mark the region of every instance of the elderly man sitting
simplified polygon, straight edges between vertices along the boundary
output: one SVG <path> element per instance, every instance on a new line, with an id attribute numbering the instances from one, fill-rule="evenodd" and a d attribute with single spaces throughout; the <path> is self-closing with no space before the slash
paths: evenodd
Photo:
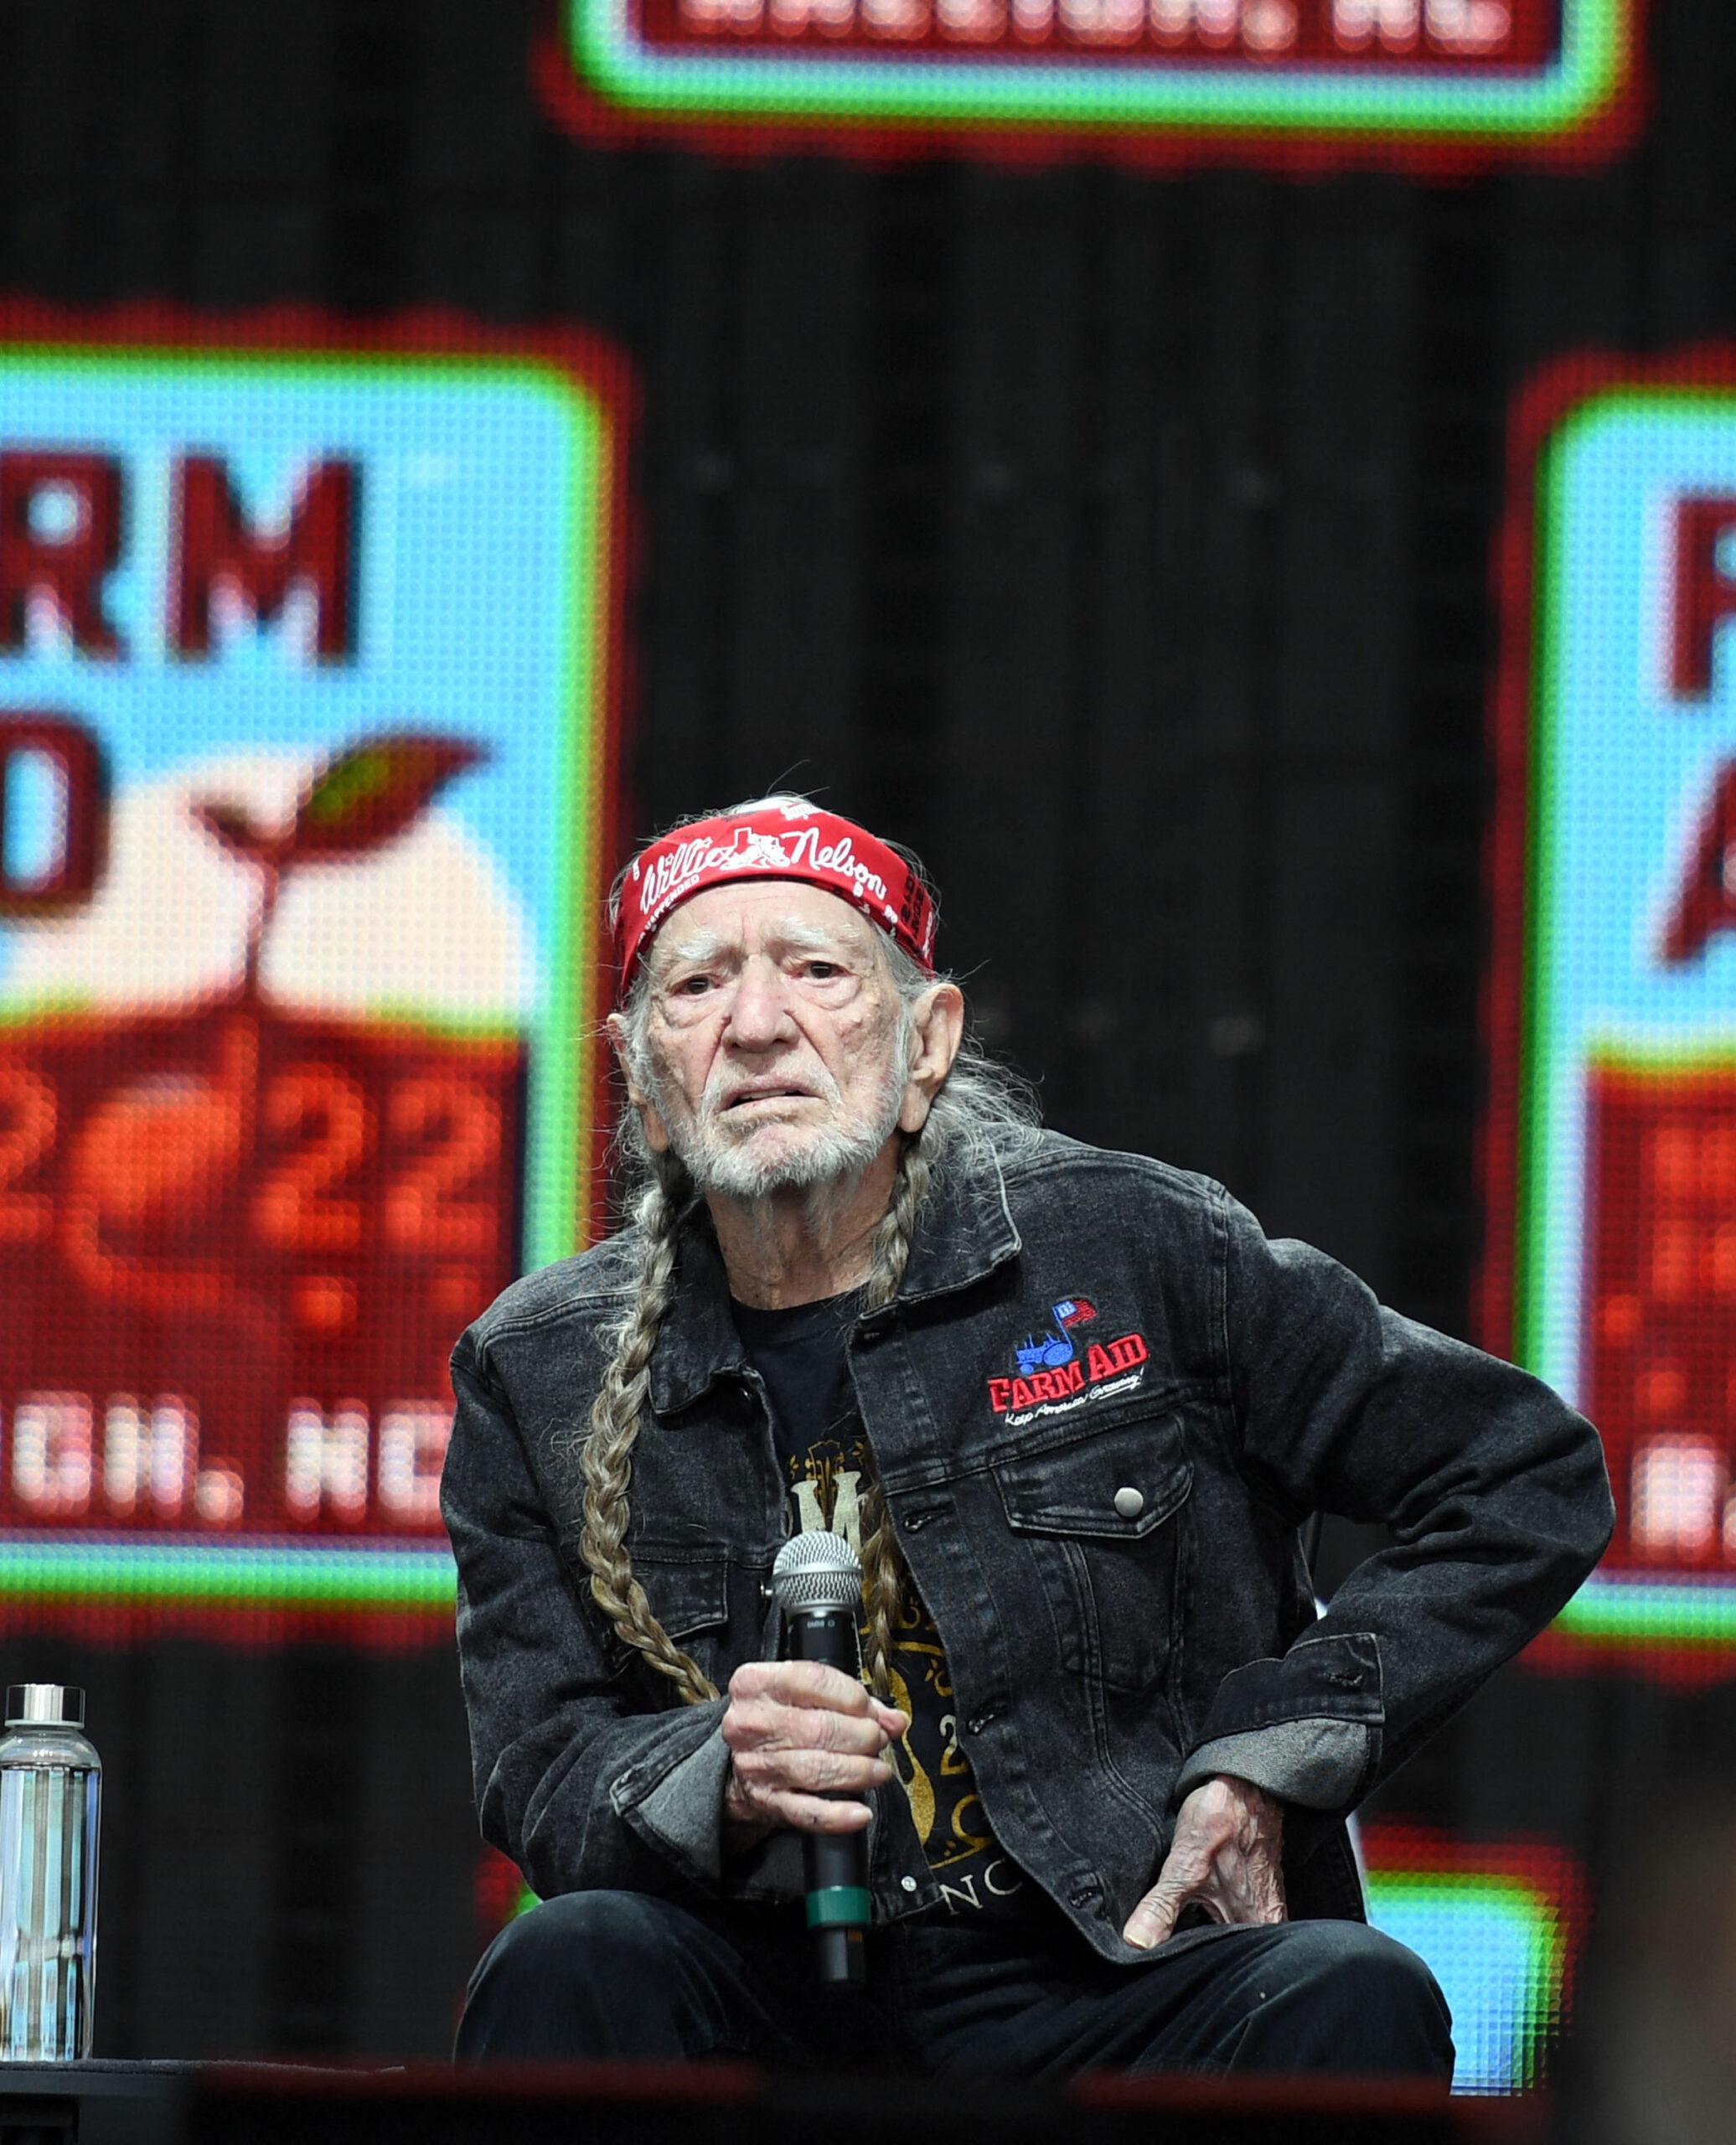
<path id="1" fill-rule="evenodd" d="M 459 1642 L 482 1824 L 543 1899 L 501 1934 L 477 1971 L 459 2036 L 460 2057 L 697 2057 L 730 2050 L 783 2061 L 1062 2075 L 1084 2067 L 1450 2075 L 1449 2020 L 1423 1962 L 1367 1926 L 1346 1816 L 1568 1598 L 1608 1539 L 1611 1506 L 1596 1433 L 1534 1378 L 1384 1310 L 1356 1278 L 1312 1248 L 1272 1240 L 1218 1185 L 1140 1156 L 1101 1151 L 1041 1129 L 1009 1079 L 966 1042 L 961 990 L 933 965 L 933 894 L 908 855 L 800 798 L 776 797 L 677 828 L 633 861 L 614 898 L 621 1005 L 608 1025 L 631 1104 L 624 1132 L 640 1180 L 630 1225 L 590 1252 L 514 1284 L 459 1341 L 444 1504 L 460 1570 Z M 865 1676 L 784 1655 L 765 1582 L 789 1534 L 822 1527 L 860 1549 Z M 867 1987 L 841 1998 L 818 1986 L 803 1921 L 801 1838 L 867 1830 Z M 1391 1529 L 1317 1617 L 1297 1530 L 1321 1508 Z"/>

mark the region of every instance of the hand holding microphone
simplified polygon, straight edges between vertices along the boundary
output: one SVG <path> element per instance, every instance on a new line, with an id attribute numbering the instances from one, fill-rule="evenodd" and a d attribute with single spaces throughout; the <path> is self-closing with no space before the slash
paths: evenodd
<path id="1" fill-rule="evenodd" d="M 726 1826 L 737 1843 L 747 1844 L 776 1829 L 793 1828 L 803 1833 L 810 1926 L 815 1930 L 823 1978 L 855 1980 L 860 1977 L 860 1931 L 869 1920 L 864 1832 L 870 1813 L 860 1796 L 893 1776 L 882 1753 L 908 1726 L 904 1713 L 876 1698 L 860 1682 L 856 1631 L 861 1569 L 855 1553 L 838 1536 L 814 1534 L 793 1538 L 777 1559 L 772 1589 L 785 1614 L 792 1658 L 746 1665 L 732 1677 L 721 1730 L 732 1757 L 726 1803 Z"/>

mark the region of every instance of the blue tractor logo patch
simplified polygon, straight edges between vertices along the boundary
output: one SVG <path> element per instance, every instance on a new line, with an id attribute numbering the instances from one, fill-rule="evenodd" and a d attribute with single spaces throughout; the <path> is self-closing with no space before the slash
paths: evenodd
<path id="1" fill-rule="evenodd" d="M 1051 1306 L 1054 1327 L 1026 1336 L 1015 1350 L 1020 1375 L 1028 1377 L 1039 1370 L 1058 1367 L 1073 1360 L 1076 1352 L 1071 1329 L 1097 1318 L 1095 1305 L 1082 1297 L 1060 1300 Z"/>

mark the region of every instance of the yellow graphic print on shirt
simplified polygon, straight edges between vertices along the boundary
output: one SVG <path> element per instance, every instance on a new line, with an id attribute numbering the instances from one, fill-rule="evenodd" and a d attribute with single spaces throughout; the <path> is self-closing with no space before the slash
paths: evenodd
<path id="1" fill-rule="evenodd" d="M 1002 1852 L 985 1820 L 968 1759 L 959 1745 L 948 1666 L 937 1628 L 912 1589 L 907 1589 L 893 1634 L 890 1676 L 891 1700 L 910 1718 L 910 1729 L 886 1753 L 908 1797 L 915 1828 L 946 1903 L 954 1911 L 983 1909 L 1009 1899 L 1024 1887 L 1023 1874 Z M 796 1532 L 835 1532 L 861 1553 L 860 1498 L 871 1463 L 859 1430 L 850 1437 L 822 1436 L 788 1462 Z"/>

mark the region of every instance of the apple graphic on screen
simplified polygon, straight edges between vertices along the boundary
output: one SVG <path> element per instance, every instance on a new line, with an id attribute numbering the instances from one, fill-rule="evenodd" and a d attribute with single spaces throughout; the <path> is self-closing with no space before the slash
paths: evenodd
<path id="1" fill-rule="evenodd" d="M 104 1015 L 104 1055 L 124 1049 L 128 1014 L 145 1019 L 158 1044 L 151 1069 L 106 1083 L 69 1133 L 58 1236 L 67 1261 L 94 1291 L 173 1315 L 245 1311 L 234 1248 L 212 1232 L 253 1167 L 262 1140 L 307 1130 L 309 1103 L 292 1077 L 262 1071 L 262 1046 L 305 1017 L 402 1027 L 429 1023 L 518 1031 L 534 997 L 533 964 L 523 918 L 490 857 L 454 818 L 430 809 L 439 791 L 484 757 L 475 742 L 404 728 L 369 735 L 326 756 L 262 752 L 208 761 L 128 789 L 114 807 L 109 871 L 90 905 L 22 933 L 4 994 L 13 1005 Z M 160 1047 L 165 1016 L 178 1040 L 167 1064 Z"/>

